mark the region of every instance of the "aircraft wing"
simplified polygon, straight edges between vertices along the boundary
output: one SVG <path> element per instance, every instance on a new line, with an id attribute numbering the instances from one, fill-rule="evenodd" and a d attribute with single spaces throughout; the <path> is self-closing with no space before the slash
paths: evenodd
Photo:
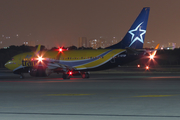
<path id="1" fill-rule="evenodd" d="M 150 58 L 154 58 L 155 54 L 156 56 L 157 50 L 160 50 L 158 49 L 160 44 L 156 44 L 158 45 L 154 48 L 156 49 L 150 50 L 146 50 L 147 54 L 148 52 L 150 56 Z"/>
<path id="2" fill-rule="evenodd" d="M 62 64 L 57 61 L 49 61 L 46 66 L 48 69 L 52 70 L 56 70 L 57 72 L 57 69 L 60 73 L 60 71 L 65 72 L 70 70 L 71 71 L 76 70 L 76 68 L 74 68 L 74 67 L 63 64 Z"/>
<path id="3" fill-rule="evenodd" d="M 36 69 L 39 67 L 42 67 L 43 69 L 47 69 L 51 71 L 62 72 L 72 71 L 76 70 L 76 68 L 60 63 L 58 59 L 60 54 L 57 54 L 56 59 L 44 58 L 43 59 L 43 55 L 40 52 L 41 45 L 38 45 L 36 52 L 35 52 L 33 57 L 27 60 L 23 60 L 22 62 L 22 66 L 29 67 Z"/>

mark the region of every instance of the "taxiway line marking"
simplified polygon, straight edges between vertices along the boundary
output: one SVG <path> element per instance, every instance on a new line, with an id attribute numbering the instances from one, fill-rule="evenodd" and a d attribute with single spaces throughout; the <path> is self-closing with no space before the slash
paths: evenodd
<path id="1" fill-rule="evenodd" d="M 91 95 L 93 94 L 48 94 L 45 96 L 84 96 Z"/>
<path id="2" fill-rule="evenodd" d="M 133 96 L 136 97 L 165 97 L 176 96 L 178 95 L 143 95 L 139 96 Z"/>

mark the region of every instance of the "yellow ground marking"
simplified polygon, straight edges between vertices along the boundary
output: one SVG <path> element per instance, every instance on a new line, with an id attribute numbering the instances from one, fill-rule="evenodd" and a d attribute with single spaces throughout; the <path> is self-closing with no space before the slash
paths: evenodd
<path id="1" fill-rule="evenodd" d="M 144 95 L 140 96 L 133 96 L 136 97 L 164 97 L 177 96 L 175 95 Z"/>
<path id="2" fill-rule="evenodd" d="M 93 94 L 48 94 L 45 96 L 84 96 L 91 95 Z"/>

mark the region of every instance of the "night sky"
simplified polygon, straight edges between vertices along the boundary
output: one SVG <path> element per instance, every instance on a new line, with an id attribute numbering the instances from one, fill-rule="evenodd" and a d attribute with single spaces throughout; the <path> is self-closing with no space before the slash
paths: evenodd
<path id="1" fill-rule="evenodd" d="M 157 43 L 163 44 L 167 44 L 169 42 L 173 42 L 177 43 L 177 47 L 180 46 L 180 8 L 180 0 L 0 0 L 0 35 L 9 36 L 12 38 L 8 39 L 8 43 L 16 45 L 21 45 L 25 39 L 30 40 L 36 41 L 36 44 L 42 44 L 49 47 L 58 46 L 64 45 L 65 46 L 77 45 L 77 41 L 79 37 L 87 37 L 87 39 L 98 38 L 101 36 L 106 39 L 109 40 L 115 37 L 119 40 L 123 37 L 142 9 L 144 7 L 150 7 L 150 12 L 146 35 L 145 40 L 153 40 Z M 19 39 L 12 39 L 18 35 Z"/>

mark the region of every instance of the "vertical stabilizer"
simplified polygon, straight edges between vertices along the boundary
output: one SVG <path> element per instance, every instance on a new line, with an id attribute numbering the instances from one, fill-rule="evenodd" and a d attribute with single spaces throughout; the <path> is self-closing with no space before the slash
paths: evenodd
<path id="1" fill-rule="evenodd" d="M 107 47 L 107 49 L 126 49 L 124 48 L 128 47 L 136 49 L 142 49 L 143 47 L 144 40 L 146 32 L 147 25 L 150 8 L 148 7 L 144 7 L 146 8 L 143 8 L 141 12 L 132 25 L 129 30 L 124 37 L 120 42 L 114 45 Z"/>

